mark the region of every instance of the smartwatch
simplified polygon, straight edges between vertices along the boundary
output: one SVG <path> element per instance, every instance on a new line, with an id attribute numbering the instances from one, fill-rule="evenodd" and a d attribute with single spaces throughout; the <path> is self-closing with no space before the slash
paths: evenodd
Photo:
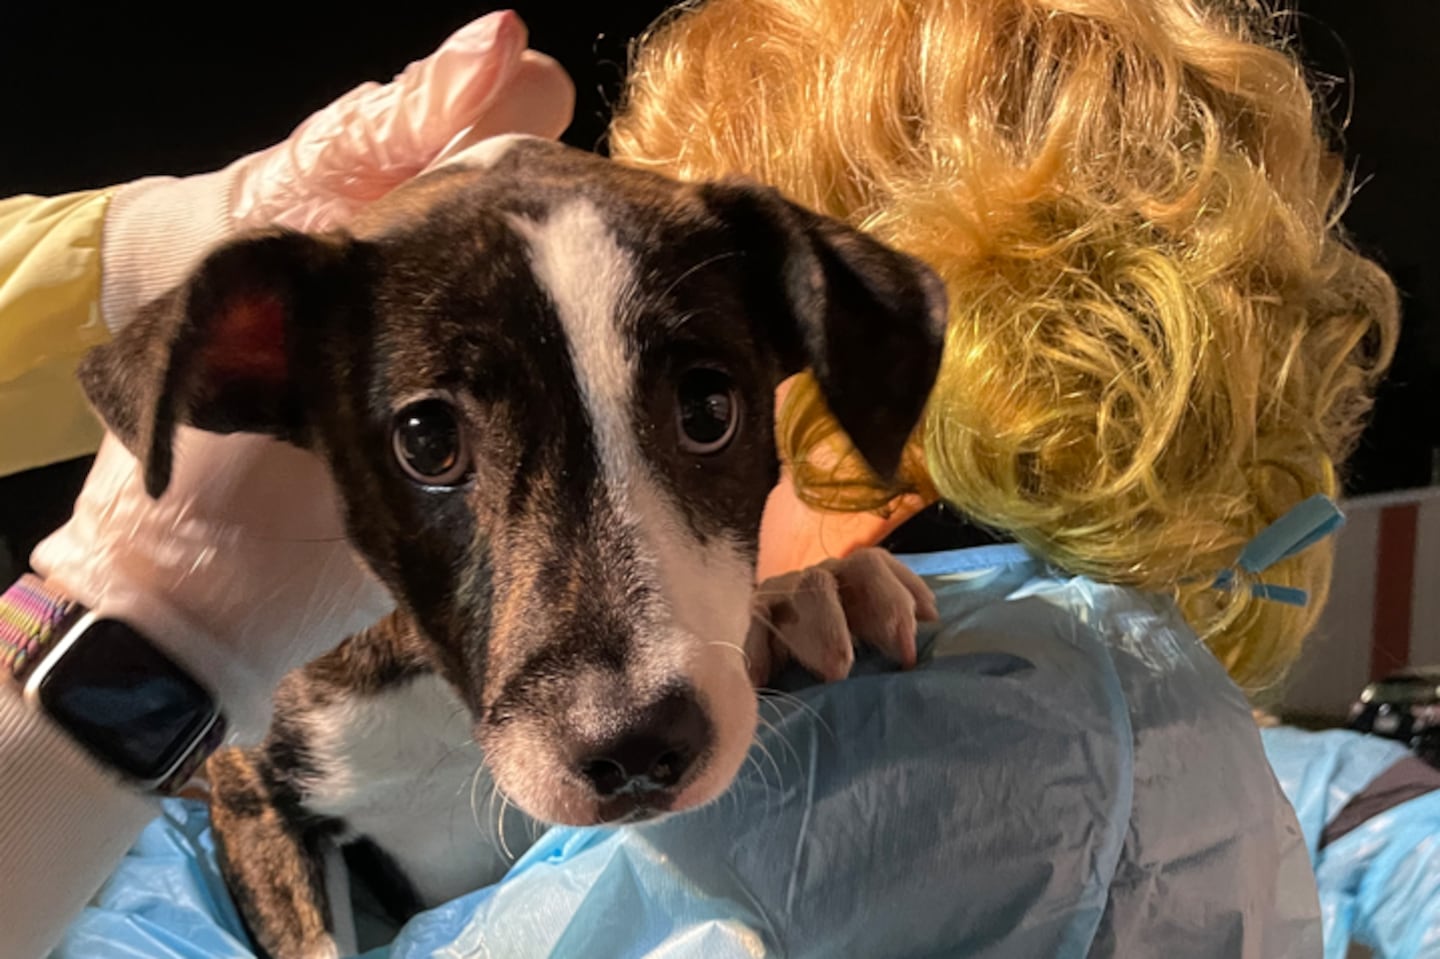
<path id="1" fill-rule="evenodd" d="M 189 782 L 202 763 L 225 740 L 226 722 L 213 695 L 138 630 L 125 623 L 87 609 L 28 573 L 0 596 L 0 670 L 8 672 L 30 706 L 45 713 L 85 751 L 134 787 L 162 795 L 175 795 Z"/>

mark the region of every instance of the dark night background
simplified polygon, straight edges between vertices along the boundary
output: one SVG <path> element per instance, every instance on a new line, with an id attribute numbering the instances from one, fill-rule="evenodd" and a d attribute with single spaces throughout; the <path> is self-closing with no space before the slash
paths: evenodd
<path id="1" fill-rule="evenodd" d="M 0 197 L 26 192 L 48 194 L 117 183 L 145 175 L 201 173 L 281 139 L 304 117 L 365 79 L 386 80 L 473 17 L 508 5 L 530 26 L 531 45 L 558 58 L 577 80 L 578 104 L 568 143 L 597 147 L 626 62 L 627 43 L 667 5 L 663 2 L 511 3 L 420 2 L 391 4 L 191 5 L 180 14 L 122 4 L 91 8 L 20 1 L 0 5 L 0 90 L 7 92 L 0 146 Z M 1440 4 L 1429 0 L 1302 0 L 1301 48 L 1315 73 L 1337 78 L 1329 98 L 1336 121 L 1349 115 L 1342 142 L 1362 187 L 1344 221 L 1361 247 L 1381 259 L 1403 289 L 1406 324 L 1399 356 L 1376 417 L 1349 471 L 1349 493 L 1357 494 L 1424 485 L 1434 479 L 1440 436 L 1440 246 L 1432 238 L 1440 216 L 1440 183 L 1433 172 L 1440 152 L 1440 77 L 1434 38 L 1440 35 Z M 85 474 L 83 461 L 0 480 L 0 534 L 20 560 L 39 537 L 63 520 Z"/>

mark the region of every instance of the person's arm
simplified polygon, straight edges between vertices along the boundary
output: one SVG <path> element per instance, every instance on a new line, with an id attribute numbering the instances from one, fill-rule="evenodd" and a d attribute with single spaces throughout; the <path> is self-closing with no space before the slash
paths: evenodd
<path id="1" fill-rule="evenodd" d="M 568 125 L 574 92 L 559 65 L 526 49 L 526 29 L 513 14 L 499 13 L 472 23 L 387 85 L 364 84 L 306 121 L 284 143 L 202 177 L 146 179 L 116 190 L 45 200 L 25 196 L 0 203 L 0 467 L 6 472 L 101 448 L 71 521 L 37 549 L 32 561 L 47 586 L 90 609 L 125 620 L 208 688 L 235 727 L 253 739 L 262 732 L 271 687 L 287 669 L 319 654 L 389 608 L 382 590 L 354 563 L 338 530 L 338 514 L 322 471 L 299 451 L 258 437 L 191 436 L 183 445 L 176 481 L 159 501 L 146 495 L 133 458 L 115 439 L 77 425 L 62 439 L 36 409 L 83 423 L 90 416 L 71 374 L 81 355 L 127 321 L 141 304 L 172 286 L 213 242 L 241 229 L 276 224 L 296 229 L 334 229 L 361 207 L 430 166 L 455 141 L 516 130 L 554 137 Z M 6 669 L 0 672 L 0 858 L 5 864 L 0 920 L 6 958 L 45 955 L 155 812 L 155 804 L 84 753 L 59 726 L 25 702 Z"/>
<path id="2" fill-rule="evenodd" d="M 207 175 L 184 178 L 148 178 L 125 186 L 52 197 L 21 196 L 0 200 L 0 437 L 0 477 L 96 452 L 104 429 L 91 411 L 73 373 L 86 351 L 106 341 L 144 303 L 178 281 L 200 253 L 241 226 L 232 213 L 236 185 L 253 163 L 249 157 L 236 166 Z"/>
<path id="3" fill-rule="evenodd" d="M 109 338 L 101 313 L 101 245 L 105 219 L 114 190 L 99 190 L 52 198 L 25 196 L 0 200 L 0 438 L 0 476 L 95 452 L 103 432 L 74 378 L 74 369 L 85 351 Z"/>
<path id="4" fill-rule="evenodd" d="M 245 158 L 221 171 L 187 178 L 151 177 L 122 186 L 53 197 L 21 196 L 0 200 L 0 437 L 0 477 L 95 452 L 105 431 L 88 406 L 73 373 L 86 351 L 106 341 L 145 302 L 172 287 L 210 246 L 251 223 L 239 206 L 265 188 L 271 150 Z"/>
<path id="5" fill-rule="evenodd" d="M 125 853 L 144 824 L 156 813 L 156 803 L 121 785 L 64 734 L 24 704 L 16 690 L 7 685 L 0 689 L 0 855 L 4 862 L 0 915 L 6 954 L 24 959 L 45 954 L 57 941 L 67 922 L 77 915 Z"/>
<path id="6" fill-rule="evenodd" d="M 113 190 L 99 190 L 54 198 L 18 197 L 0 201 L 0 437 L 0 476 L 93 452 L 104 435 L 74 378 L 74 368 L 85 351 L 109 337 L 100 311 L 102 233 Z M 0 840 L 7 879 L 5 896 L 14 908 L 5 908 L 6 948 L 19 957 L 44 954 L 66 921 L 78 912 L 123 855 L 135 835 L 156 810 L 153 802 L 123 787 L 50 722 L 24 705 L 16 687 L 0 685 Z"/>
<path id="7" fill-rule="evenodd" d="M 104 434 L 73 375 L 84 352 L 110 338 L 103 302 L 102 248 L 115 188 L 48 198 L 24 196 L 0 200 L 0 437 L 0 476 L 94 452 Z M 108 875 L 156 808 L 154 801 L 126 787 L 42 715 L 26 706 L 15 685 L 0 683 L 0 842 L 7 878 L 3 925 L 7 952 L 17 956 L 42 955 Z M 198 193 L 193 182 L 150 180 L 129 187 L 130 203 L 150 215 L 109 220 L 128 258 L 111 257 L 106 266 L 122 297 L 144 295 L 136 278 L 143 271 L 157 283 L 166 282 L 163 260 L 176 260 L 224 234 L 217 226 L 174 230 L 197 221 L 194 207 L 181 202 Z M 159 218 L 171 229 L 152 236 L 147 255 L 140 254 L 142 238 Z"/>

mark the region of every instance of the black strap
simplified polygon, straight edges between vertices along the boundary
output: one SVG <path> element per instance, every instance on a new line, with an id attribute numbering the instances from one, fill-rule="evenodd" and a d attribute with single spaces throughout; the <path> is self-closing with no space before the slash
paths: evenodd
<path id="1" fill-rule="evenodd" d="M 1321 850 L 1376 816 L 1412 799 L 1440 789 L 1440 772 L 1417 757 L 1407 757 L 1396 762 L 1347 803 L 1322 833 L 1319 843 Z"/>

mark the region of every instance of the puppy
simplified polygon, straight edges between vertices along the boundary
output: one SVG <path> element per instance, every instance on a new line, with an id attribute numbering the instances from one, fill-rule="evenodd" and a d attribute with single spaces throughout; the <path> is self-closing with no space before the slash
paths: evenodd
<path id="1" fill-rule="evenodd" d="M 755 560 L 761 509 L 778 479 L 772 393 L 784 377 L 808 367 L 857 450 L 880 476 L 892 476 L 939 368 L 945 312 L 942 284 L 924 265 L 749 183 L 682 184 L 544 141 L 504 137 L 479 161 L 430 173 L 381 201 L 345 234 L 257 233 L 215 250 L 193 275 L 82 364 L 81 381 L 111 428 L 141 456 L 152 496 L 167 488 L 176 426 L 269 434 L 318 453 L 338 483 L 350 541 L 397 601 L 397 614 L 284 680 L 267 742 L 212 759 L 213 817 L 227 879 L 260 948 L 279 959 L 336 955 L 349 897 L 328 883 L 326 864 L 341 849 L 399 918 L 494 879 L 493 840 L 470 822 L 481 763 L 498 793 L 537 821 L 573 824 L 625 823 L 693 808 L 719 797 L 742 767 L 757 725 L 754 683 L 786 653 L 830 679 L 844 674 L 853 652 L 837 610 L 855 631 L 902 650 L 919 614 L 933 613 L 925 587 L 887 555 L 873 550 L 760 595 L 756 624 Z M 830 624 L 797 623 L 795 603 L 818 590 L 829 597 Z"/>

